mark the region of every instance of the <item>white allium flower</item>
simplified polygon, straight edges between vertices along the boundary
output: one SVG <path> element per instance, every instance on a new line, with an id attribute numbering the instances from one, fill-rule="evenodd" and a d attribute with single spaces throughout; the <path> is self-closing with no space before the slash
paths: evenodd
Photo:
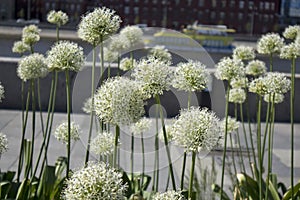
<path id="1" fill-rule="evenodd" d="M 145 112 L 144 107 L 144 102 L 145 96 L 142 91 L 141 84 L 137 82 L 124 77 L 115 77 L 107 80 L 97 91 L 95 95 L 95 111 L 97 116 L 106 123 L 110 123 L 120 125 L 128 125 L 137 122 Z"/>
<path id="2" fill-rule="evenodd" d="M 249 91 L 253 93 L 255 93 L 262 96 L 266 94 L 267 94 L 267 87 L 264 80 L 264 77 L 259 77 L 255 79 L 250 82 L 249 87 Z"/>
<path id="3" fill-rule="evenodd" d="M 174 139 L 172 130 L 172 126 L 168 125 L 165 125 L 166 134 L 167 138 L 167 140 L 169 143 L 173 141 Z M 164 137 L 163 130 L 161 127 L 160 133 L 159 131 L 158 137 L 163 144 L 164 142 Z"/>
<path id="4" fill-rule="evenodd" d="M 153 196 L 153 200 L 186 200 L 186 198 L 182 195 L 180 191 L 169 190 L 169 191 L 161 193 L 157 193 Z"/>
<path id="5" fill-rule="evenodd" d="M 238 104 L 244 103 L 244 102 L 246 99 L 246 93 L 244 89 L 240 88 L 232 88 L 234 89 L 230 89 L 229 94 L 229 102 L 236 103 L 240 103 Z"/>
<path id="6" fill-rule="evenodd" d="M 254 61 L 250 61 L 246 67 L 246 73 L 247 75 L 251 75 L 257 77 L 265 74 L 267 70 L 266 66 L 264 62 L 259 60 L 252 60 Z"/>
<path id="7" fill-rule="evenodd" d="M 179 90 L 190 91 L 194 92 L 195 91 L 199 91 L 204 90 L 207 86 L 209 79 L 210 75 L 206 68 L 206 66 L 200 62 L 191 60 L 186 63 L 179 63 L 175 71 L 173 85 L 173 87 L 179 89 Z"/>
<path id="8" fill-rule="evenodd" d="M 283 36 L 287 39 L 295 40 L 298 35 L 300 35 L 300 26 L 298 25 L 290 26 L 292 25 L 288 26 L 285 30 L 284 29 Z"/>
<path id="9" fill-rule="evenodd" d="M 84 63 L 84 53 L 82 47 L 81 47 L 77 44 L 73 42 L 67 41 L 60 41 L 56 43 L 55 44 L 55 45 L 51 47 L 50 51 L 47 52 L 47 59 L 48 67 L 50 71 L 56 70 L 60 71 L 67 70 L 78 72 L 80 70 Z"/>
<path id="10" fill-rule="evenodd" d="M 6 135 L 0 132 L 0 156 L 8 150 L 8 141 Z"/>
<path id="11" fill-rule="evenodd" d="M 141 42 L 142 41 L 143 31 L 138 26 L 134 26 L 135 25 L 131 26 L 127 26 L 120 31 L 120 35 L 121 35 L 125 36 L 128 40 L 130 44 L 130 47 L 132 47 L 137 44 Z"/>
<path id="12" fill-rule="evenodd" d="M 285 95 L 276 93 L 274 94 L 268 94 L 264 95 L 264 101 L 267 102 L 271 102 L 269 103 L 273 102 L 274 99 L 274 103 L 277 104 L 282 103 L 284 100 L 284 96 Z"/>
<path id="13" fill-rule="evenodd" d="M 23 42 L 28 45 L 31 46 L 36 43 L 40 40 L 40 36 L 38 34 L 32 33 L 26 33 L 28 34 L 23 34 L 22 37 L 22 42 Z"/>
<path id="14" fill-rule="evenodd" d="M 217 68 L 215 74 L 216 78 L 222 80 L 226 80 L 230 81 L 235 78 L 243 77 L 245 75 L 244 70 L 244 65 L 241 60 L 233 59 L 232 59 L 228 57 L 224 57 L 218 64 L 217 62 Z"/>
<path id="15" fill-rule="evenodd" d="M 167 62 L 171 62 L 172 58 L 171 54 L 167 51 L 169 50 L 164 47 L 166 46 L 157 45 L 155 46 L 150 50 L 149 54 L 155 58 L 162 61 Z"/>
<path id="16" fill-rule="evenodd" d="M 269 33 L 267 34 L 262 36 L 259 40 L 257 46 L 258 53 L 263 54 L 267 54 L 267 55 L 280 53 L 280 51 L 284 44 L 283 38 L 280 37 L 279 34 L 275 33 Z"/>
<path id="17" fill-rule="evenodd" d="M 300 56 L 300 45 L 293 42 L 294 43 L 291 43 L 282 47 L 280 54 L 280 58 L 285 59 L 295 59 Z"/>
<path id="18" fill-rule="evenodd" d="M 277 93 L 279 94 L 283 94 L 289 91 L 291 86 L 291 81 L 285 77 L 286 76 L 282 73 L 276 72 L 269 72 L 264 78 L 265 83 L 267 87 L 267 94 Z"/>
<path id="19" fill-rule="evenodd" d="M 248 84 L 248 79 L 245 77 L 240 77 L 233 79 L 230 83 L 231 87 L 234 88 L 247 88 Z"/>
<path id="20" fill-rule="evenodd" d="M 228 115 L 227 126 L 227 132 L 230 133 L 235 131 L 239 128 L 240 124 L 241 123 L 236 120 L 236 119 L 229 116 Z M 226 126 L 226 118 L 224 118 L 221 122 L 221 126 L 223 131 L 225 132 Z"/>
<path id="21" fill-rule="evenodd" d="M 55 138 L 59 141 L 61 141 L 65 144 L 69 143 L 68 142 L 68 122 L 63 122 L 56 128 L 54 134 Z M 79 125 L 75 124 L 75 122 L 71 122 L 71 127 L 70 136 L 71 136 L 70 140 L 72 140 L 76 141 L 80 139 L 80 132 Z"/>
<path id="22" fill-rule="evenodd" d="M 145 132 L 149 130 L 151 126 L 151 120 L 147 118 L 143 117 L 145 118 L 142 118 L 138 121 L 136 123 L 132 124 L 130 128 L 133 134 L 140 134 Z"/>
<path id="23" fill-rule="evenodd" d="M 22 41 L 16 41 L 16 43 L 15 41 L 12 49 L 12 52 L 22 54 L 28 51 L 29 53 L 30 49 L 30 46 L 25 43 Z"/>
<path id="24" fill-rule="evenodd" d="M 219 120 L 214 113 L 210 111 L 206 108 L 203 109 L 192 107 L 191 108 L 182 110 L 178 118 L 174 123 L 172 128 L 174 140 L 177 145 L 184 147 L 187 152 L 191 151 L 194 152 L 199 152 L 203 150 L 211 150 L 217 143 L 220 137 L 221 132 L 220 131 Z"/>
<path id="25" fill-rule="evenodd" d="M 233 52 L 233 57 L 234 59 L 245 60 L 253 60 L 255 57 L 255 53 L 254 48 L 246 46 L 238 46 L 240 47 L 236 47 Z"/>
<path id="26" fill-rule="evenodd" d="M 36 53 L 35 53 L 28 56 L 24 57 L 19 61 L 17 71 L 17 75 L 25 82 L 28 80 L 37 78 L 41 78 L 45 77 L 48 73 L 48 70 L 46 62 L 44 56 L 40 54 Z"/>
<path id="27" fill-rule="evenodd" d="M 69 19 L 67 14 L 61 11 L 58 11 L 52 10 L 48 13 L 47 17 L 47 21 L 50 23 L 57 25 L 59 27 L 66 24 L 67 23 Z"/>
<path id="28" fill-rule="evenodd" d="M 92 102 L 92 98 L 90 97 L 86 99 L 82 108 L 82 109 L 85 113 L 90 114 L 91 113 L 93 109 Z"/>
<path id="29" fill-rule="evenodd" d="M 161 95 L 162 95 L 164 90 L 169 90 L 169 88 L 171 84 L 172 78 L 170 73 L 170 69 L 167 63 L 158 60 L 154 58 L 147 58 L 149 59 L 144 59 L 140 61 L 136 67 L 133 70 L 132 76 L 138 81 L 142 82 L 142 86 L 144 91 L 148 97 L 155 96 L 156 94 Z"/>
<path id="30" fill-rule="evenodd" d="M 131 70 L 135 68 L 137 64 L 135 59 L 131 60 L 132 59 L 125 57 L 127 58 L 122 58 L 120 62 L 120 69 L 124 71 L 126 71 Z"/>
<path id="31" fill-rule="evenodd" d="M 115 15 L 115 11 L 105 7 L 101 8 L 95 8 L 94 11 L 89 13 L 85 16 L 84 16 L 79 24 L 78 29 L 78 35 L 82 40 L 86 41 L 95 46 L 99 45 L 102 42 L 110 35 L 114 33 L 119 29 L 121 21 L 120 17 L 117 15 Z"/>
<path id="32" fill-rule="evenodd" d="M 120 35 L 115 35 L 111 37 L 111 40 L 109 44 L 109 49 L 112 49 L 110 50 L 115 51 L 119 53 L 129 48 L 130 47 L 130 43 L 128 39 L 123 35 L 122 35 L 118 34 Z"/>
<path id="33" fill-rule="evenodd" d="M 87 167 L 85 167 L 75 172 L 67 181 L 67 186 L 63 192 L 63 198 L 67 200 L 112 200 L 125 200 L 125 193 L 127 189 L 127 185 L 123 184 L 122 173 L 121 173 L 101 162 L 97 163 L 93 162 L 89 162 Z"/>
<path id="34" fill-rule="evenodd" d="M 98 134 L 91 142 L 91 152 L 95 153 L 96 155 L 105 156 L 110 155 L 114 150 L 114 145 L 115 139 L 112 133 L 104 131 L 104 132 Z"/>
<path id="35" fill-rule="evenodd" d="M 111 63 L 118 60 L 118 56 L 119 56 L 118 52 L 114 51 L 112 51 L 112 50 L 105 47 L 103 48 L 104 60 L 105 61 Z M 99 56 L 101 60 L 101 52 L 99 55 Z"/>
<path id="36" fill-rule="evenodd" d="M 28 25 L 30 26 L 25 26 L 22 31 L 22 34 L 25 35 L 31 33 L 39 35 L 38 34 L 42 31 L 35 25 Z"/>
<path id="37" fill-rule="evenodd" d="M 5 96 L 4 95 L 5 91 L 3 86 L 2 85 L 0 81 L 0 102 L 2 102 L 2 98 L 3 100 Z"/>

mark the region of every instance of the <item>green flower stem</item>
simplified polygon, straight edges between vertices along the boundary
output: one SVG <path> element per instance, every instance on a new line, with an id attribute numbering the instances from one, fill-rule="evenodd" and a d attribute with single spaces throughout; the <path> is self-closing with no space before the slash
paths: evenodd
<path id="1" fill-rule="evenodd" d="M 155 110 L 156 133 L 155 136 L 155 154 L 154 163 L 153 178 L 152 191 L 157 192 L 158 188 L 157 188 L 159 176 L 159 144 L 158 131 L 159 133 L 158 126 L 158 120 L 159 110 L 158 105 L 156 105 Z"/>
<path id="2" fill-rule="evenodd" d="M 291 188 L 292 196 L 294 193 L 294 114 L 295 96 L 295 61 L 297 60 L 293 59 L 292 58 L 291 71 L 291 82 L 290 99 L 290 112 L 291 130 Z"/>
<path id="3" fill-rule="evenodd" d="M 266 125 L 264 135 L 263 141 L 262 152 L 262 164 L 263 166 L 264 156 L 265 152 L 264 152 L 266 144 L 267 134 L 268 136 L 268 129 L 269 131 L 271 124 L 270 126 L 271 121 L 270 123 L 271 106 L 271 97 L 269 97 L 269 103 L 267 105 L 266 123 Z"/>
<path id="4" fill-rule="evenodd" d="M 273 72 L 273 54 L 271 53 L 269 58 L 270 66 L 270 72 Z"/>
<path id="5" fill-rule="evenodd" d="M 237 129 L 236 131 L 237 137 L 239 148 L 239 152 L 240 162 L 242 166 L 241 168 L 242 168 L 245 173 L 246 171 L 244 161 L 243 155 L 242 151 L 240 138 L 239 134 L 239 130 Z M 235 104 L 235 117 L 237 121 L 238 115 L 237 108 L 237 104 Z"/>
<path id="6" fill-rule="evenodd" d="M 41 100 L 40 91 L 40 80 L 38 77 L 37 82 L 37 90 L 38 100 L 39 112 L 40 110 L 39 114 L 40 112 L 41 127 L 43 135 L 44 138 L 45 136 L 44 122 L 42 112 Z"/>
<path id="7" fill-rule="evenodd" d="M 192 94 L 190 90 L 188 93 L 188 106 L 187 104 L 188 109 L 189 109 L 191 105 L 190 106 L 191 102 L 191 94 Z"/>
<path id="8" fill-rule="evenodd" d="M 173 190 L 176 190 L 176 186 L 174 174 L 173 170 L 171 157 L 169 148 L 168 143 L 166 131 L 165 124 L 164 125 L 163 111 L 161 107 L 160 108 L 160 115 L 162 127 L 163 131 L 165 147 L 166 147 L 167 154 L 169 165 L 169 169 L 171 177 Z M 157 93 L 155 96 L 156 101 L 158 105 L 161 105 L 160 99 Z"/>
<path id="9" fill-rule="evenodd" d="M 188 194 L 188 198 L 191 199 L 192 199 L 193 189 L 193 184 L 194 174 L 195 162 L 196 156 L 196 152 L 193 151 L 192 154 L 192 160 L 190 174 L 189 189 Z"/>
<path id="10" fill-rule="evenodd" d="M 233 144 L 232 133 L 229 133 L 230 142 L 231 148 L 232 163 L 234 168 L 234 174 L 237 175 L 237 171 L 235 159 L 234 151 Z"/>
<path id="11" fill-rule="evenodd" d="M 88 160 L 89 162 L 90 145 L 92 134 L 93 125 L 94 115 L 94 102 L 95 84 L 95 74 L 96 56 L 96 47 L 94 44 L 93 48 L 93 52 L 92 56 L 93 54 L 92 58 L 93 60 L 92 70 L 91 93 L 91 97 L 92 111 L 90 113 L 90 123 L 88 139 L 86 154 L 85 159 L 85 165 L 87 165 Z"/>
<path id="12" fill-rule="evenodd" d="M 56 29 L 56 41 L 59 41 L 59 26 L 57 24 Z"/>
<path id="13" fill-rule="evenodd" d="M 116 168 L 117 166 L 117 158 L 118 146 L 118 142 L 120 135 L 120 128 L 117 124 L 116 126 L 115 133 L 115 139 L 114 150 L 114 154 L 113 167 Z"/>
<path id="14" fill-rule="evenodd" d="M 66 85 L 67 103 L 67 108 L 68 132 L 67 152 L 67 165 L 66 176 L 68 179 L 69 175 L 70 167 L 70 163 L 71 145 L 71 115 L 70 117 L 71 111 L 71 99 L 70 94 L 71 96 L 70 89 L 70 83 L 69 72 L 68 68 L 65 72 L 66 80 Z"/>
<path id="15" fill-rule="evenodd" d="M 110 78 L 111 74 L 111 64 L 109 62 L 108 68 L 107 77 Z"/>
<path id="16" fill-rule="evenodd" d="M 263 97 L 259 96 L 257 112 L 257 142 L 258 160 L 259 169 L 258 171 L 259 181 L 258 179 L 259 187 L 259 199 L 262 199 L 262 172 L 263 168 L 262 163 L 262 158 L 261 141 L 261 114 L 262 98 Z"/>
<path id="17" fill-rule="evenodd" d="M 135 134 L 131 133 L 131 180 L 133 184 L 134 178 L 134 135 Z"/>
<path id="18" fill-rule="evenodd" d="M 141 134 L 141 139 L 142 155 L 142 168 L 141 183 L 141 190 L 140 192 L 143 197 L 143 184 L 144 180 L 145 168 L 145 154 L 144 141 L 144 137 L 142 132 Z"/>
<path id="19" fill-rule="evenodd" d="M 103 43 L 103 37 L 101 34 L 100 49 L 101 61 L 100 76 L 100 85 L 103 81 L 103 77 L 104 65 L 104 58 Z"/>
<path id="20" fill-rule="evenodd" d="M 186 160 L 187 154 L 184 150 L 183 160 L 182 171 L 181 176 L 181 180 L 180 189 L 183 190 L 184 184 L 184 178 L 185 172 Z"/>
<path id="21" fill-rule="evenodd" d="M 229 88 L 228 86 L 226 92 L 226 96 L 225 113 L 225 132 L 224 145 L 222 161 L 222 167 L 221 184 L 221 190 L 220 192 L 221 200 L 223 199 L 223 195 L 224 181 L 225 167 L 225 163 L 227 148 L 227 142 L 228 132 L 227 128 L 228 124 L 228 112 L 229 96 Z"/>

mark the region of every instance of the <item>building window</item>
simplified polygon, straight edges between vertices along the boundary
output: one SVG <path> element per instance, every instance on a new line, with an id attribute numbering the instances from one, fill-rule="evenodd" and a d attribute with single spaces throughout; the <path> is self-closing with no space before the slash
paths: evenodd
<path id="1" fill-rule="evenodd" d="M 157 0 L 153 0 L 153 2 L 152 0 L 153 4 L 157 4 Z"/>
<path id="2" fill-rule="evenodd" d="M 212 7 L 215 8 L 217 3 L 216 0 L 212 0 Z"/>
<path id="3" fill-rule="evenodd" d="M 235 0 L 231 0 L 230 3 L 230 7 L 233 8 L 235 7 Z"/>
<path id="4" fill-rule="evenodd" d="M 239 7 L 240 9 L 244 9 L 244 6 L 245 2 L 244 1 L 240 1 L 239 3 Z"/>
<path id="5" fill-rule="evenodd" d="M 148 8 L 147 7 L 143 7 L 143 13 L 148 13 Z"/>
<path id="6" fill-rule="evenodd" d="M 152 26 L 156 26 L 156 21 L 154 20 L 152 20 Z"/>
<path id="7" fill-rule="evenodd" d="M 125 6 L 124 8 L 124 12 L 125 14 L 129 14 L 130 13 L 130 9 L 129 6 Z"/>
<path id="8" fill-rule="evenodd" d="M 137 15 L 138 15 L 139 11 L 139 7 L 134 7 L 134 14 Z"/>
<path id="9" fill-rule="evenodd" d="M 238 15 L 238 19 L 241 20 L 243 20 L 243 13 L 239 13 Z"/>
<path id="10" fill-rule="evenodd" d="M 202 18 L 203 13 L 201 12 L 203 11 L 199 11 L 198 14 L 198 18 Z"/>
<path id="11" fill-rule="evenodd" d="M 176 3 L 177 6 L 180 2 L 180 0 L 177 0 L 175 1 Z"/>
<path id="12" fill-rule="evenodd" d="M 216 13 L 213 11 L 212 10 L 210 17 L 211 19 L 215 19 L 216 17 Z"/>
<path id="13" fill-rule="evenodd" d="M 226 0 L 222 0 L 221 2 L 222 8 L 225 8 L 226 6 Z"/>
<path id="14" fill-rule="evenodd" d="M 201 7 L 205 6 L 204 5 L 204 0 L 199 0 L 198 2 L 198 6 Z"/>
<path id="15" fill-rule="evenodd" d="M 192 0 L 188 0 L 188 6 L 191 6 Z"/>
<path id="16" fill-rule="evenodd" d="M 265 2 L 265 10 L 269 10 L 270 8 L 270 3 L 269 2 Z"/>
<path id="17" fill-rule="evenodd" d="M 272 4 L 270 6 L 272 11 L 276 10 L 275 9 L 275 3 L 273 2 L 269 3 Z"/>
<path id="18" fill-rule="evenodd" d="M 260 10 L 263 10 L 264 8 L 264 2 L 260 2 Z"/>
<path id="19" fill-rule="evenodd" d="M 249 1 L 248 3 L 248 7 L 249 9 L 253 9 L 254 7 L 254 2 L 253 1 Z"/>
<path id="20" fill-rule="evenodd" d="M 235 15 L 234 17 L 234 13 L 230 13 L 230 18 L 233 19 L 234 19 Z"/>
<path id="21" fill-rule="evenodd" d="M 269 21 L 269 17 L 266 13 L 264 16 L 264 22 L 268 22 Z"/>
<path id="22" fill-rule="evenodd" d="M 225 13 L 224 12 L 220 12 L 220 18 L 223 19 L 225 18 Z"/>

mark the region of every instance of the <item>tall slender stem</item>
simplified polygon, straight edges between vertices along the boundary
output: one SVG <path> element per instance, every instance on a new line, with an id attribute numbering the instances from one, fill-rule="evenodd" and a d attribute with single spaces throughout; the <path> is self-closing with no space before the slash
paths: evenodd
<path id="1" fill-rule="evenodd" d="M 158 188 L 157 187 L 159 179 L 159 147 L 159 142 L 158 133 L 159 135 L 158 124 L 159 108 L 157 104 L 155 107 L 155 122 L 156 126 L 155 143 L 155 155 L 154 162 L 153 179 L 152 190 L 155 192 L 157 192 Z"/>
<path id="2" fill-rule="evenodd" d="M 258 179 L 259 185 L 259 199 L 262 199 L 262 166 L 263 168 L 262 163 L 261 140 L 261 112 L 262 98 L 263 97 L 259 96 L 258 104 L 257 119 L 257 143 L 258 159 L 259 171 L 258 169 L 259 175 L 259 181 Z"/>
<path id="3" fill-rule="evenodd" d="M 115 137 L 114 152 L 114 156 L 113 165 L 116 169 L 117 165 L 117 158 L 118 154 L 117 156 L 118 148 L 118 143 L 120 135 L 120 127 L 117 125 L 116 124 Z"/>
<path id="4" fill-rule="evenodd" d="M 188 194 L 188 198 L 191 199 L 192 199 L 193 191 L 193 184 L 194 174 L 195 162 L 196 156 L 196 152 L 193 151 L 192 154 L 192 161 L 190 173 L 189 189 Z"/>
<path id="5" fill-rule="evenodd" d="M 239 134 L 239 130 L 237 129 L 236 131 L 237 137 L 239 148 L 239 154 L 240 160 L 242 167 L 241 167 L 245 173 L 246 171 L 244 162 L 243 155 L 241 145 L 240 137 Z M 235 116 L 236 120 L 238 119 L 237 104 L 235 104 Z"/>
<path id="6" fill-rule="evenodd" d="M 71 145 L 71 112 L 71 105 L 70 88 L 70 84 L 69 71 L 68 68 L 65 72 L 66 80 L 66 85 L 67 103 L 67 111 L 68 129 L 68 134 L 67 151 L 67 165 L 66 176 L 68 179 L 69 175 L 70 167 L 70 163 Z"/>
<path id="7" fill-rule="evenodd" d="M 131 180 L 133 184 L 134 178 L 134 135 L 135 134 L 131 133 L 131 166 L 130 164 L 131 168 Z"/>
<path id="8" fill-rule="evenodd" d="M 273 54 L 271 53 L 269 58 L 270 66 L 270 72 L 273 72 Z"/>
<path id="9" fill-rule="evenodd" d="M 271 121 L 270 123 L 271 106 L 271 97 L 269 97 L 269 103 L 267 105 L 267 110 L 266 119 L 265 123 L 266 121 L 266 126 L 265 128 L 263 141 L 262 150 L 262 166 L 263 164 L 265 151 L 264 151 L 266 147 L 265 148 L 266 144 L 266 141 L 268 133 L 269 128 L 270 130 L 270 125 Z"/>
<path id="10" fill-rule="evenodd" d="M 145 154 L 144 141 L 143 132 L 141 132 L 141 139 L 142 155 L 142 168 L 141 183 L 141 188 L 140 186 L 141 190 L 141 194 L 143 197 L 143 185 L 144 181 L 145 165 Z"/>
<path id="11" fill-rule="evenodd" d="M 184 178 L 185 172 L 186 160 L 187 154 L 184 150 L 183 160 L 182 171 L 181 176 L 181 180 L 180 189 L 183 190 L 184 184 Z"/>
<path id="12" fill-rule="evenodd" d="M 41 127 L 43 135 L 43 137 L 45 137 L 45 133 L 46 135 L 44 127 L 44 122 L 42 112 L 41 98 L 40 93 L 40 80 L 38 77 L 37 82 L 37 86 L 38 102 L 39 110 L 41 123 Z"/>
<path id="13" fill-rule="evenodd" d="M 100 76 L 100 83 L 102 83 L 103 79 L 104 64 L 104 58 L 103 43 L 103 36 L 101 36 L 100 49 L 101 61 Z"/>
<path id="14" fill-rule="evenodd" d="M 291 70 L 291 82 L 290 101 L 290 112 L 291 130 L 291 186 L 292 196 L 294 193 L 294 114 L 295 96 L 295 59 L 296 58 L 292 59 Z"/>
<path id="15" fill-rule="evenodd" d="M 232 163 L 234 168 L 234 172 L 235 176 L 237 175 L 237 171 L 235 159 L 234 149 L 233 142 L 232 133 L 229 133 L 229 137 L 231 148 Z"/>

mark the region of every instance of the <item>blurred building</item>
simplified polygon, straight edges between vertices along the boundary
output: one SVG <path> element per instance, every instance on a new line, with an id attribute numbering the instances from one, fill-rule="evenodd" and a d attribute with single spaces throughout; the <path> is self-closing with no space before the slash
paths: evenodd
<path id="1" fill-rule="evenodd" d="M 281 3 L 280 18 L 280 22 L 281 28 L 284 28 L 287 24 L 291 25 L 300 24 L 300 1 L 298 0 L 282 0 Z"/>
<path id="2" fill-rule="evenodd" d="M 30 19 L 35 18 L 45 22 L 47 13 L 52 9 L 65 11 L 70 17 L 70 26 L 78 23 L 81 15 L 94 8 L 94 7 L 105 6 L 115 10 L 120 15 L 123 20 L 123 25 L 130 24 L 144 24 L 148 26 L 167 27 L 169 28 L 180 29 L 188 24 L 192 24 L 196 21 L 201 24 L 219 24 L 226 25 L 230 28 L 236 29 L 238 33 L 251 33 L 258 34 L 277 30 L 281 3 L 281 0 L 121 0 L 34 0 L 16 0 L 15 18 L 21 18 Z"/>

